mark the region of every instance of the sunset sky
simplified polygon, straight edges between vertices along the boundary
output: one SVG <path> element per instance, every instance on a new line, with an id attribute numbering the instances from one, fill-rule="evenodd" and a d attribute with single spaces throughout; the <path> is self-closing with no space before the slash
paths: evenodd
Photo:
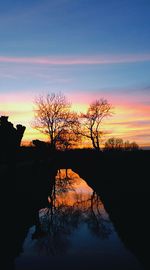
<path id="1" fill-rule="evenodd" d="M 103 129 L 107 131 L 106 137 L 120 137 L 126 140 L 135 141 L 141 146 L 150 146 L 150 0 L 25 0 L 0 0 L 0 115 L 9 115 L 9 119 L 15 124 L 19 123 L 27 126 L 23 141 L 26 142 L 37 138 L 42 139 L 41 135 L 31 128 L 34 106 L 33 99 L 40 94 L 62 91 L 72 103 L 73 109 L 77 111 L 85 111 L 89 103 L 94 100 L 100 98 L 106 98 L 114 107 L 114 116 L 104 122 Z"/>

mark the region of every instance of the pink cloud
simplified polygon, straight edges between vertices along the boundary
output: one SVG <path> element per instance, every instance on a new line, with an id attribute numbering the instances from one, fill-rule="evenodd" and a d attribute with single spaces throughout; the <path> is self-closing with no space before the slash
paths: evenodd
<path id="1" fill-rule="evenodd" d="M 86 93 L 79 91 L 72 93 L 67 93 L 67 96 L 74 106 L 73 110 L 81 111 L 88 108 L 86 106 L 92 101 L 98 98 L 104 97 L 114 106 L 114 110 L 115 114 L 110 118 L 106 119 L 104 122 L 103 129 L 111 133 L 106 135 L 109 137 L 111 136 L 122 137 L 123 139 L 136 140 L 140 145 L 144 144 L 150 145 L 148 134 L 150 134 L 150 118 L 149 114 L 150 110 L 150 104 L 141 103 L 137 102 L 134 96 L 129 93 L 123 94 L 114 93 L 110 93 L 100 92 Z M 26 126 L 27 128 L 24 138 L 24 140 L 29 141 L 33 138 L 41 138 L 39 133 L 38 135 L 35 131 L 31 129 L 30 124 L 33 118 L 33 96 L 32 90 L 28 93 L 20 93 L 14 92 L 10 94 L 6 93 L 0 94 L 0 104 L 1 114 L 9 115 L 11 121 L 15 124 L 20 123 Z"/>
<path id="2" fill-rule="evenodd" d="M 26 64 L 30 64 L 51 65 L 96 65 L 111 64 L 128 63 L 141 62 L 146 61 L 150 61 L 150 54 L 129 54 L 127 55 L 106 55 L 86 56 L 80 56 L 74 57 L 76 56 L 69 57 L 67 56 L 57 57 L 14 57 L 0 56 L 0 63 L 5 63 Z"/>
<path id="3" fill-rule="evenodd" d="M 85 104 L 89 104 L 94 101 L 94 100 L 103 98 L 108 100 L 108 102 L 112 104 L 114 106 L 133 106 L 133 104 L 137 104 L 136 105 L 144 103 L 145 100 L 148 100 L 148 98 L 144 96 L 141 95 L 141 93 L 137 93 L 135 90 L 135 93 L 132 89 L 126 93 L 125 91 L 121 89 L 119 90 L 110 91 L 104 90 L 94 91 L 94 90 L 89 92 L 87 91 L 85 92 L 81 90 L 76 90 L 68 92 L 67 91 L 67 96 L 69 100 L 73 103 Z M 136 97 L 135 99 L 135 94 L 136 92 Z"/>
<path id="4" fill-rule="evenodd" d="M 12 103 L 16 102 L 14 103 L 21 102 L 32 102 L 33 100 L 35 95 L 33 90 L 31 89 L 30 91 L 28 88 L 28 93 L 23 92 L 23 90 L 19 92 L 14 91 L 11 93 L 0 93 L 0 104 L 8 103 L 10 102 Z"/>

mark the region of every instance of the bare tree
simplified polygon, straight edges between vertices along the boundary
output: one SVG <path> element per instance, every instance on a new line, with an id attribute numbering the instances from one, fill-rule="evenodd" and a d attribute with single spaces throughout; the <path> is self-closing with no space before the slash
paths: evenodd
<path id="1" fill-rule="evenodd" d="M 73 133 L 75 128 L 79 124 L 78 117 L 76 113 L 70 111 L 71 105 L 63 94 L 59 93 L 58 94 L 52 93 L 53 94 L 48 94 L 45 96 L 39 96 L 35 101 L 35 120 L 32 126 L 48 136 L 49 137 L 50 145 L 52 149 L 56 149 L 58 144 L 62 143 L 63 144 L 64 143 L 62 138 L 67 134 L 69 138 L 69 132 Z M 65 142 L 66 144 L 67 137 L 66 135 L 65 138 Z"/>
<path id="2" fill-rule="evenodd" d="M 79 143 L 81 139 L 79 134 L 76 132 L 76 128 L 73 130 L 69 130 L 71 131 L 66 130 L 62 130 L 61 134 L 60 135 L 59 139 L 57 143 L 57 147 L 60 149 L 66 149 L 66 150 L 75 146 Z M 79 122 L 77 125 L 79 126 Z"/>
<path id="3" fill-rule="evenodd" d="M 107 117 L 112 115 L 112 106 L 104 99 L 99 99 L 101 100 L 97 100 L 90 104 L 90 105 L 86 113 L 85 114 L 81 114 L 81 127 L 79 131 L 78 130 L 79 134 L 91 140 L 92 144 L 95 149 L 100 150 L 100 142 L 103 131 L 101 130 L 101 126 L 103 119 Z"/>
<path id="4" fill-rule="evenodd" d="M 122 138 L 118 138 L 112 137 L 113 138 L 109 138 L 105 143 L 104 151 L 105 150 L 121 150 L 128 151 L 139 150 L 139 147 L 137 143 L 136 142 L 132 142 L 130 143 L 129 141 L 125 141 L 125 143 Z"/>
<path id="5" fill-rule="evenodd" d="M 139 145 L 135 142 L 134 141 L 130 143 L 129 141 L 125 141 L 124 144 L 124 150 L 132 151 L 139 150 Z"/>
<path id="6" fill-rule="evenodd" d="M 113 138 L 109 138 L 105 143 L 105 148 L 103 149 L 108 150 L 118 150 L 123 149 L 124 146 L 123 139 L 119 138 L 111 137 Z"/>

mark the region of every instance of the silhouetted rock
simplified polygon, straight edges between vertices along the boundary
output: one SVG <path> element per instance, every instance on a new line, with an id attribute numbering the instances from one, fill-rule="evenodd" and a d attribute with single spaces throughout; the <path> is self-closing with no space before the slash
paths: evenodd
<path id="1" fill-rule="evenodd" d="M 6 161 L 12 157 L 17 149 L 20 145 L 26 127 L 21 125 L 20 124 L 16 126 L 16 128 L 14 127 L 12 123 L 8 121 L 8 116 L 1 116 L 0 119 L 0 151 L 1 153 L 0 160 L 5 162 Z"/>

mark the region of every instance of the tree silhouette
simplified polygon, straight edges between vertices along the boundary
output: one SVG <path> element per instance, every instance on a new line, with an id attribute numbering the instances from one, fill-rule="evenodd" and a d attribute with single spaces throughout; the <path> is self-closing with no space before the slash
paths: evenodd
<path id="1" fill-rule="evenodd" d="M 105 143 L 104 151 L 105 150 L 121 150 L 128 151 L 139 150 L 139 147 L 137 143 L 136 142 L 132 142 L 130 143 L 129 141 L 125 141 L 124 143 L 123 139 L 119 138 L 111 137 L 113 138 L 109 138 Z"/>
<path id="2" fill-rule="evenodd" d="M 123 139 L 119 138 L 111 137 L 113 138 L 109 138 L 105 143 L 105 150 L 118 150 L 123 149 Z"/>
<path id="3" fill-rule="evenodd" d="M 80 135 L 87 138 L 91 140 L 94 149 L 100 150 L 100 142 L 103 131 L 101 130 L 101 126 L 103 119 L 107 117 L 112 115 L 112 106 L 104 99 L 99 99 L 101 100 L 97 100 L 90 104 L 90 105 L 86 113 L 85 114 L 81 114 L 81 129 L 78 131 Z"/>
<path id="4" fill-rule="evenodd" d="M 73 131 L 71 130 L 69 131 L 65 129 L 63 130 L 62 131 L 57 142 L 57 147 L 60 149 L 66 149 L 66 150 L 77 145 L 80 141 L 80 136 L 76 131 L 76 127 L 74 126 L 75 129 Z M 77 123 L 76 123 L 78 127 L 81 124 Z"/>
<path id="5" fill-rule="evenodd" d="M 36 97 L 35 104 L 36 108 L 35 109 L 35 120 L 33 124 L 34 128 L 39 130 L 43 133 L 47 135 L 48 135 L 50 143 L 51 149 L 55 149 L 59 146 L 60 148 L 60 145 L 67 145 L 67 146 L 71 144 L 71 134 L 75 134 L 74 130 L 79 124 L 78 117 L 76 113 L 70 111 L 71 105 L 63 94 L 59 93 L 58 94 L 52 93 L 53 94 L 48 94 L 45 96 L 41 96 L 37 98 Z M 77 139 L 77 135 L 76 133 L 76 137 Z"/>
<path id="6" fill-rule="evenodd" d="M 134 141 L 130 143 L 129 141 L 125 141 L 124 144 L 124 149 L 127 150 L 131 151 L 135 150 L 139 150 L 139 145 L 135 142 Z"/>

